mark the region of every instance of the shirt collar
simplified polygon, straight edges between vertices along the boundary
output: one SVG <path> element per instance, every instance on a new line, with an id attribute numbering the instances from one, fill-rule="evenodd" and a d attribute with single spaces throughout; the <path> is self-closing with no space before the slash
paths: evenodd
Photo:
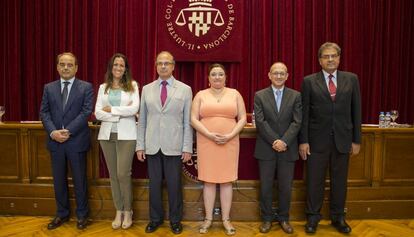
<path id="1" fill-rule="evenodd" d="M 327 81 L 328 79 L 328 77 L 330 74 L 323 70 L 322 71 L 324 75 L 324 77 Z M 337 70 L 335 70 L 332 74 L 335 79 L 337 78 Z"/>
<path id="2" fill-rule="evenodd" d="M 276 93 L 277 90 L 281 91 L 282 95 L 284 90 L 284 86 L 281 88 L 279 89 L 275 88 L 272 84 L 271 88 L 272 86 L 273 93 Z"/>
<path id="3" fill-rule="evenodd" d="M 75 79 L 75 77 L 72 78 L 68 80 L 63 80 L 65 79 L 61 78 L 60 79 L 62 85 L 64 82 L 69 82 L 70 84 L 71 85 L 72 85 Z"/>
<path id="4" fill-rule="evenodd" d="M 167 81 L 167 85 L 170 85 L 170 87 L 175 79 L 172 75 L 171 77 L 166 80 Z M 164 81 L 160 78 L 157 79 L 159 85 L 161 86 L 161 82 Z"/>

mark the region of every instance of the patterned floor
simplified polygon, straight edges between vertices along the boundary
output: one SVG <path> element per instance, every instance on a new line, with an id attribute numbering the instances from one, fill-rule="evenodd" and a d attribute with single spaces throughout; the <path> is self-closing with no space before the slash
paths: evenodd
<path id="1" fill-rule="evenodd" d="M 51 217 L 14 216 L 14 217 L 0 216 L 0 236 L 55 236 L 59 237 L 74 236 L 97 236 L 101 237 L 112 236 L 189 236 L 226 236 L 220 222 L 215 222 L 209 233 L 203 235 L 198 233 L 198 227 L 201 222 L 183 222 L 184 226 L 183 234 L 177 235 L 172 234 L 167 222 L 155 232 L 147 235 L 144 231 L 147 222 L 143 221 L 137 221 L 129 230 L 112 230 L 110 220 L 92 221 L 85 231 L 77 230 L 75 219 L 50 232 L 46 227 Z M 351 234 L 345 235 L 338 233 L 329 223 L 329 221 L 322 221 L 319 226 L 316 236 L 326 237 L 341 236 L 376 237 L 414 237 L 414 219 L 412 220 L 353 220 L 348 222 L 353 229 Z M 304 222 L 295 222 L 290 223 L 294 226 L 294 233 L 290 235 L 284 233 L 280 228 L 277 223 L 274 224 L 270 233 L 266 234 L 259 233 L 258 229 L 260 222 L 235 222 L 233 223 L 237 231 L 235 236 L 308 236 L 303 229 Z"/>

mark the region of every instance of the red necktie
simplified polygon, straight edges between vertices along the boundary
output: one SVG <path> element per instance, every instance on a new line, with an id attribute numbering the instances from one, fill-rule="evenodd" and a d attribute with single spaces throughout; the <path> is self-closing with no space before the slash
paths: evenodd
<path id="1" fill-rule="evenodd" d="M 329 80 L 329 90 L 332 101 L 335 101 L 336 91 L 336 87 L 332 79 L 333 77 L 333 75 L 331 74 L 328 76 Z"/>
<path id="2" fill-rule="evenodd" d="M 160 97 L 161 99 L 161 105 L 164 106 L 167 96 L 167 87 L 166 87 L 168 83 L 167 81 L 162 81 L 161 83 L 162 85 Z"/>

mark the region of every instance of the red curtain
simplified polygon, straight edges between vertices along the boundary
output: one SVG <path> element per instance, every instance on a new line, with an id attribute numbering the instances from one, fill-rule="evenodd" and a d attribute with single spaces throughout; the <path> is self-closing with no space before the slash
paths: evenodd
<path id="1" fill-rule="evenodd" d="M 242 61 L 238 63 L 225 63 L 228 73 L 228 86 L 238 89 L 244 97 L 248 111 L 252 111 L 254 92 L 269 85 L 267 73 L 273 61 L 282 61 L 287 64 L 290 74 L 287 85 L 299 90 L 304 76 L 320 70 L 317 59 L 317 49 L 325 41 L 336 41 L 343 49 L 340 68 L 358 74 L 360 80 L 363 103 L 363 123 L 376 123 L 379 111 L 398 109 L 401 113 L 398 123 L 413 123 L 414 99 L 412 92 L 414 88 L 411 71 L 414 67 L 414 4 L 411 0 L 244 0 L 244 15 Z M 109 1 L 55 0 L 1 0 L 0 5 L 0 45 L 0 104 L 6 106 L 5 120 L 37 120 L 43 85 L 58 78 L 55 66 L 55 56 L 64 51 L 72 51 L 78 56 L 79 65 L 78 77 L 93 83 L 96 90 L 103 79 L 108 58 L 116 52 L 122 52 L 126 54 L 130 62 L 135 79 L 142 85 L 155 79 L 154 61 L 156 53 L 162 49 L 156 48 L 156 8 L 161 0 L 113 0 Z M 207 62 L 178 62 L 175 73 L 176 77 L 193 87 L 193 94 L 207 87 L 206 71 L 208 66 Z"/>

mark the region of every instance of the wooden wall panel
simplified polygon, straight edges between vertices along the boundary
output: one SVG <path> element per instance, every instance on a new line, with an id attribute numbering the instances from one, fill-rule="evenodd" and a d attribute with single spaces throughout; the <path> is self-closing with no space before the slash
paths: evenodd
<path id="1" fill-rule="evenodd" d="M 414 140 L 414 128 L 393 129 L 363 128 L 363 135 L 361 153 L 350 160 L 347 206 L 349 218 L 414 218 L 414 213 L 410 208 L 414 203 Z M 40 124 L 0 123 L 0 215 L 11 214 L 54 215 L 55 205 L 50 163 L 50 157 L 45 144 L 47 135 Z M 108 179 L 99 177 L 99 145 L 96 139 L 98 126 L 90 125 L 92 146 L 87 155 L 90 210 L 92 219 L 103 219 L 112 218 L 115 211 L 112 201 L 111 192 Z M 259 210 L 259 192 L 260 186 L 258 180 L 239 180 L 233 184 L 234 190 L 232 213 L 232 220 L 260 221 Z M 203 216 L 202 183 L 193 181 L 183 176 L 184 200 L 184 220 L 201 220 Z M 136 219 L 148 219 L 148 179 L 133 179 L 134 215 Z M 305 180 L 294 180 L 292 195 L 291 220 L 301 220 L 305 218 L 304 213 L 306 190 Z M 322 210 L 323 217 L 328 218 L 329 192 L 329 181 L 328 179 L 325 194 L 326 201 Z M 255 129 L 250 127 L 243 130 L 243 137 L 255 137 Z M 75 209 L 74 201 L 73 188 L 70 184 L 70 196 Z M 164 192 L 164 205 L 167 206 L 167 192 Z M 215 206 L 219 207 L 218 194 Z M 214 219 L 220 219 L 220 215 L 215 215 Z M 277 207 L 277 199 L 273 205 Z"/>
<path id="2" fill-rule="evenodd" d="M 0 134 L 0 182 L 18 182 L 21 177 L 20 168 L 19 169 L 20 163 L 20 153 L 19 151 L 20 147 L 19 140 L 20 134 L 20 130 L 16 129 L 10 129 L 6 130 L 2 130 Z"/>
<path id="3" fill-rule="evenodd" d="M 40 129 L 36 131 L 32 131 L 30 138 L 31 147 L 28 159 L 30 160 L 31 168 L 31 173 L 30 178 L 32 183 L 52 183 L 51 158 L 46 146 L 46 133 Z"/>
<path id="4" fill-rule="evenodd" d="M 372 155 L 373 149 L 373 144 L 374 138 L 373 134 L 368 133 L 362 137 L 361 151 L 358 155 L 350 157 L 348 177 L 348 181 L 350 186 L 370 186 L 371 184 L 372 163 L 373 153 Z"/>
<path id="5" fill-rule="evenodd" d="M 414 184 L 414 164 L 413 160 L 414 154 L 414 136 L 409 134 L 401 134 L 393 133 L 395 134 L 390 134 L 384 137 L 383 166 L 383 177 L 384 183 L 395 184 L 395 185 L 406 184 Z"/>

